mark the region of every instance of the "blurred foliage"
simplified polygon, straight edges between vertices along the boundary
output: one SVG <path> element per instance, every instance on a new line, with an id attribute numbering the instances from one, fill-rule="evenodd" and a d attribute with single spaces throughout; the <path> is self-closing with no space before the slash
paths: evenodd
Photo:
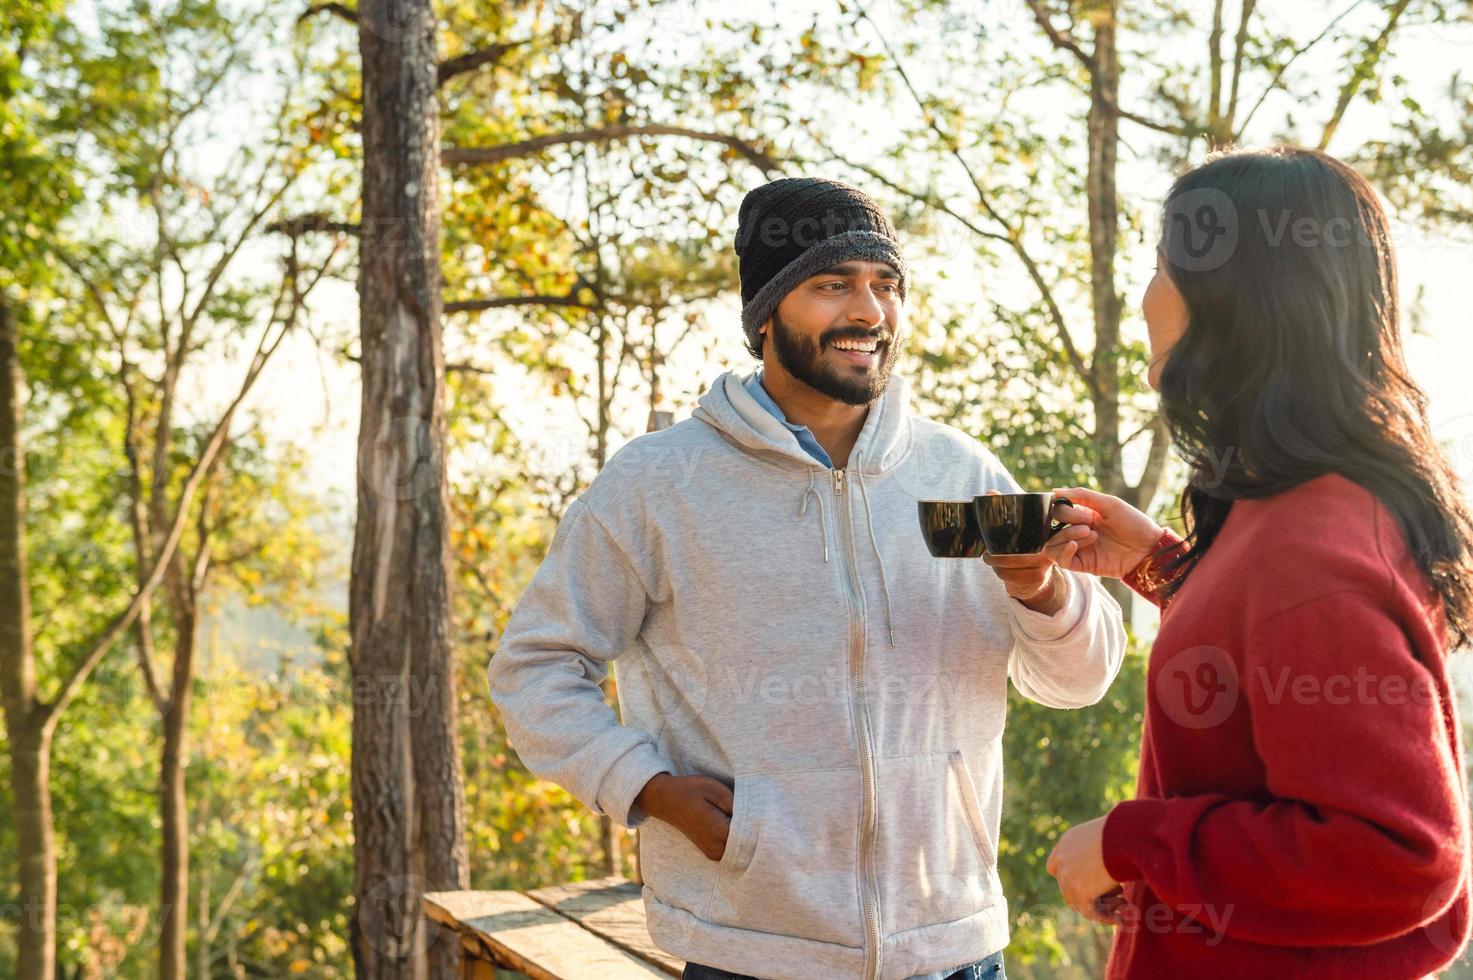
<path id="1" fill-rule="evenodd" d="M 1086 336 L 1090 301 L 1081 70 L 1046 44 L 1021 4 L 907 0 L 863 6 L 734 8 L 698 0 L 613 0 L 603 3 L 444 0 L 437 4 L 442 59 L 506 42 L 504 56 L 441 86 L 444 145 L 485 148 L 616 125 L 677 125 L 742 142 L 662 136 L 579 142 L 442 172 L 443 264 L 446 302 L 496 300 L 505 308 L 446 316 L 447 410 L 460 702 L 473 888 L 526 887 L 599 875 L 599 822 L 564 791 L 529 774 L 511 749 L 485 691 L 484 667 L 562 512 L 618 444 L 644 430 L 650 409 L 684 412 L 720 366 L 742 364 L 730 233 L 742 192 L 769 177 L 752 156 L 861 183 L 895 216 L 916 270 L 907 353 L 922 413 L 978 435 L 1030 489 L 1091 480 L 1098 458 L 1083 386 L 1061 350 L 1047 309 L 986 214 L 990 205 L 1018 231 L 1067 317 Z M 132 545 L 119 509 L 127 473 L 118 458 L 124 408 L 110 336 L 90 306 L 90 289 L 132 298 L 158 271 L 159 238 L 146 216 L 155 195 L 183 222 L 175 244 L 206 268 L 216 248 L 210 230 L 251 165 L 276 154 L 299 180 L 281 210 L 356 222 L 359 161 L 357 28 L 327 13 L 296 20 L 309 4 L 142 0 L 100 5 L 14 0 L 0 16 L 0 285 L 19 305 L 30 390 L 30 538 L 38 657 L 45 670 L 127 593 Z M 212 613 L 241 631 L 206 639 L 191 720 L 192 877 L 191 962 L 207 959 L 209 976 L 348 976 L 352 882 L 348 762 L 351 706 L 340 595 L 342 522 L 303 486 L 307 448 L 273 445 L 252 425 L 227 459 L 226 520 L 248 558 L 224 566 L 210 593 Z M 61 960 L 69 976 L 150 976 L 157 915 L 156 721 L 129 650 L 106 659 L 57 734 L 54 789 L 61 872 Z M 1065 910 L 1043 863 L 1060 832 L 1132 793 L 1144 690 L 1144 644 L 1137 642 L 1108 698 L 1092 708 L 1064 713 L 1011 697 L 1000 868 L 1015 920 L 1008 972 L 1024 978 L 1098 976 L 1108 936 Z M 1384 117 L 1355 160 L 1406 215 L 1456 230 L 1468 228 L 1473 110 L 1466 78 L 1429 93 L 1384 66 L 1364 78 L 1363 95 Z M 1165 176 L 1203 152 L 1205 26 L 1198 3 L 1127 4 L 1121 43 L 1134 110 L 1195 130 L 1189 139 L 1124 132 L 1133 164 Z M 1274 86 L 1260 132 L 1308 139 L 1325 83 L 1277 20 L 1259 19 L 1246 50 L 1245 80 Z M 200 360 L 223 362 L 261 315 L 269 278 L 244 277 L 221 288 L 207 315 L 219 328 Z M 1120 348 L 1127 445 L 1152 412 L 1139 319 L 1128 302 Z M 1155 232 L 1151 197 L 1122 195 L 1120 280 L 1137 284 Z M 1384 4 L 1328 25 L 1321 45 L 1348 64 L 1375 35 Z M 294 626 L 300 642 L 262 664 L 235 612 L 242 607 Z M 356 344 L 351 314 L 335 311 L 308 326 L 323 351 L 351 357 Z M 1407 22 L 1440 33 L 1463 30 L 1464 4 L 1417 0 Z M 1083 33 L 1091 4 L 1070 0 L 1046 6 Z M 142 345 L 152 357 L 166 317 L 144 306 Z M 0 977 L 13 963 L 13 919 L 0 917 Z M 207 94 L 211 108 L 196 130 L 170 131 Z M 14 866 L 13 827 L 0 819 L 0 868 Z M 199 433 L 180 425 L 180 467 Z M 313 237 L 313 255 L 352 236 Z"/>

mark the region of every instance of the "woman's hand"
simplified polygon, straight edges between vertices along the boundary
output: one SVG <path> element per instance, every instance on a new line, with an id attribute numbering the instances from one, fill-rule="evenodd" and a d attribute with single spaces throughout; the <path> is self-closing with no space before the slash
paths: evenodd
<path id="1" fill-rule="evenodd" d="M 983 560 L 1002 581 L 1008 594 L 1029 608 L 1047 615 L 1055 615 L 1066 605 L 1068 585 L 1063 576 L 1055 570 L 1055 565 L 1066 568 L 1078 549 L 1093 541 L 1096 536 L 1092 528 L 1071 526 L 1052 535 L 1039 554 L 1011 555 L 983 554 Z M 999 495 L 1001 491 L 987 490 L 986 495 Z"/>
<path id="2" fill-rule="evenodd" d="M 1118 924 L 1117 913 L 1122 904 L 1120 884 L 1111 877 L 1105 866 L 1102 849 L 1103 830 L 1106 818 L 1102 817 L 1073 827 L 1064 833 L 1048 858 L 1047 871 L 1056 878 L 1063 898 L 1070 907 L 1092 921 L 1107 924 Z"/>
<path id="3" fill-rule="evenodd" d="M 1087 525 L 1097 533 L 1092 537 L 1081 540 L 1073 554 L 1058 563 L 1066 569 L 1104 577 L 1123 578 L 1146 558 L 1162 536 L 1164 529 L 1148 516 L 1119 498 L 1084 488 L 1054 489 L 1055 495 L 1069 498 L 1075 506 L 1059 505 L 1053 509 L 1053 518 L 1074 525 Z"/>

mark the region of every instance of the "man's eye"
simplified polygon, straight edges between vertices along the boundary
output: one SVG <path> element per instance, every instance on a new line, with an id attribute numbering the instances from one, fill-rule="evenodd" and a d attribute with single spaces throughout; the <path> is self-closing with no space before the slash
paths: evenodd
<path id="1" fill-rule="evenodd" d="M 882 284 L 881 288 L 893 293 L 898 291 L 898 288 L 893 284 Z"/>
<path id="2" fill-rule="evenodd" d="M 822 288 L 834 287 L 838 289 L 844 288 L 846 284 L 842 282 L 832 282 L 824 284 Z"/>

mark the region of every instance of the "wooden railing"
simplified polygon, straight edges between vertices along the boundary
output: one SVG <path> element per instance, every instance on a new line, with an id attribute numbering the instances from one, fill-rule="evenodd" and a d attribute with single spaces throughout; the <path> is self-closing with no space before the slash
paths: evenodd
<path id="1" fill-rule="evenodd" d="M 421 904 L 433 927 L 454 929 L 463 947 L 463 980 L 494 980 L 497 966 L 539 980 L 644 980 L 681 976 L 685 963 L 655 947 L 648 935 L 639 885 L 617 876 L 527 891 L 464 891 L 425 893 Z"/>

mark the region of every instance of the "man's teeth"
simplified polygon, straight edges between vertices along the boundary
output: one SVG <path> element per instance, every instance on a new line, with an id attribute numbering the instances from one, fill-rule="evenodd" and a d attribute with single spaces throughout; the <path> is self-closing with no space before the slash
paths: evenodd
<path id="1" fill-rule="evenodd" d="M 865 342 L 849 341 L 836 341 L 832 346 L 839 349 L 863 352 L 868 353 L 874 353 L 877 349 L 878 343 L 874 341 Z"/>

